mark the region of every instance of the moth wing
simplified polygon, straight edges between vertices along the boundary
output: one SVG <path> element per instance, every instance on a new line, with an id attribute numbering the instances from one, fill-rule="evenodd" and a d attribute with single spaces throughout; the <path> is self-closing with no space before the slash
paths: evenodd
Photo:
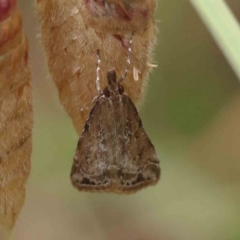
<path id="1" fill-rule="evenodd" d="M 140 118 L 137 110 L 133 102 L 128 96 L 124 94 L 122 102 L 123 102 L 123 112 L 122 125 L 119 131 L 123 131 L 118 135 L 122 135 L 122 139 L 120 140 L 122 164 L 120 168 L 118 176 L 119 186 L 119 191 L 129 193 L 134 192 L 149 185 L 153 185 L 156 184 L 160 176 L 160 172 L 159 159 L 155 149 L 150 139 L 144 129 Z"/>
<path id="2" fill-rule="evenodd" d="M 71 180 L 73 185 L 80 190 L 93 191 L 98 191 L 103 190 L 109 188 L 110 182 L 108 171 L 107 152 L 106 142 L 102 138 L 101 133 L 102 117 L 104 116 L 104 112 L 108 110 L 108 101 L 100 96 L 97 100 L 90 113 L 82 134 L 79 139 L 77 147 L 74 158 L 74 161 L 71 172 Z"/>

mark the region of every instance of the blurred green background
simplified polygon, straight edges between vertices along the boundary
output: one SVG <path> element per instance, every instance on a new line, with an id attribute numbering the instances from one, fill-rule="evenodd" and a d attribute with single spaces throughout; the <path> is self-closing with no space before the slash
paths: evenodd
<path id="1" fill-rule="evenodd" d="M 74 130 L 70 119 L 60 105 L 55 87 L 47 70 L 46 58 L 39 38 L 40 28 L 32 1 L 18 0 L 23 15 L 24 29 L 29 40 L 30 52 L 30 62 L 33 74 L 34 88 L 34 110 L 35 114 L 34 143 L 31 174 L 27 187 L 26 201 L 16 225 L 13 235 L 13 240 L 30 240 L 34 239 L 53 240 L 112 240 L 211 240 L 240 240 L 240 103 L 240 91 L 239 82 L 224 56 L 200 18 L 189 2 L 184 0 L 159 0 L 156 15 L 158 27 L 158 44 L 155 50 L 155 59 L 158 66 L 151 74 L 145 101 L 140 112 L 145 127 L 155 145 L 161 160 L 162 178 L 158 185 L 144 190 L 134 195 L 127 196 L 108 194 L 93 194 L 77 191 L 71 185 L 69 177 L 73 156 L 78 138 Z M 227 2 L 240 22 L 240 0 L 228 0 Z"/>

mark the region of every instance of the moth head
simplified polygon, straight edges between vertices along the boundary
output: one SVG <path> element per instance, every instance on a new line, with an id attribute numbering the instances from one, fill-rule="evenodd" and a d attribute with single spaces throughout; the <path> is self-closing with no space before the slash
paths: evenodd
<path id="1" fill-rule="evenodd" d="M 121 94 L 121 96 L 124 92 L 124 89 L 122 85 L 117 82 L 116 73 L 117 72 L 113 69 L 111 70 L 109 70 L 107 74 L 108 86 L 104 88 L 103 93 L 105 96 L 106 97 L 110 97 L 111 93 L 116 95 L 117 94 Z"/>
<path id="2" fill-rule="evenodd" d="M 112 88 L 117 87 L 116 72 L 113 68 L 112 70 L 109 70 L 107 74 L 107 78 L 109 87 L 114 87 Z"/>

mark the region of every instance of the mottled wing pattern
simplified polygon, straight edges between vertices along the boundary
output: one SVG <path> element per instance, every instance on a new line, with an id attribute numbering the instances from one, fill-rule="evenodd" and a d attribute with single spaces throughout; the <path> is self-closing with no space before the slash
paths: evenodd
<path id="1" fill-rule="evenodd" d="M 133 193 L 140 189 L 149 185 L 154 185 L 158 180 L 160 175 L 159 160 L 153 145 L 143 128 L 142 123 L 135 106 L 132 101 L 126 94 L 118 95 L 113 98 L 107 98 L 103 96 L 98 97 L 86 123 L 83 133 L 78 142 L 71 174 L 72 184 L 80 190 L 93 191 L 105 191 L 119 193 Z"/>
<path id="2" fill-rule="evenodd" d="M 159 179 L 160 173 L 159 160 L 155 149 L 143 127 L 142 122 L 135 106 L 131 99 L 127 95 L 123 94 L 122 97 L 122 106 L 121 121 L 118 121 L 119 124 L 117 125 L 119 138 L 119 144 L 121 151 L 119 162 L 121 163 L 118 174 L 118 190 L 121 192 L 131 193 L 149 185 L 155 185 Z"/>
<path id="3" fill-rule="evenodd" d="M 108 105 L 108 100 L 100 95 L 96 100 L 96 102 L 91 111 L 88 119 L 86 123 L 82 134 L 79 139 L 77 147 L 74 158 L 74 162 L 72 167 L 71 176 L 71 180 L 74 186 L 80 190 L 93 191 L 103 190 L 110 187 L 110 181 L 108 171 L 108 158 L 111 157 L 111 149 L 107 149 L 106 142 L 102 135 L 103 135 L 103 123 L 106 122 L 103 118 L 107 113 Z"/>

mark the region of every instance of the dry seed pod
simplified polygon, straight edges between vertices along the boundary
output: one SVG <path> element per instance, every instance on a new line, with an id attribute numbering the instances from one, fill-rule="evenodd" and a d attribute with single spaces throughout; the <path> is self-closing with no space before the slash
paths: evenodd
<path id="1" fill-rule="evenodd" d="M 49 70 L 58 89 L 61 102 L 72 119 L 78 134 L 80 134 L 90 110 L 93 98 L 98 95 L 95 82 L 96 78 L 97 49 L 100 49 L 101 57 L 100 84 L 103 89 L 107 85 L 106 72 L 110 69 L 115 68 L 118 77 L 124 73 L 128 46 L 133 30 L 134 35 L 131 58 L 131 67 L 127 78 L 123 84 L 127 94 L 136 104 L 143 93 L 149 71 L 151 68 L 151 55 L 153 46 L 155 42 L 155 23 L 153 18 L 153 14 L 155 7 L 155 0 L 131 0 L 127 1 L 123 0 L 37 0 L 37 6 L 39 18 L 41 23 L 42 37 L 43 43 L 47 54 Z"/>
<path id="2" fill-rule="evenodd" d="M 19 213 L 23 204 L 25 196 L 25 186 L 30 170 L 31 163 L 30 159 L 32 148 L 32 125 L 33 121 L 32 104 L 31 74 L 27 64 L 28 48 L 26 39 L 22 31 L 22 22 L 20 13 L 17 8 L 15 0 L 0 0 L 0 240 L 7 239 Z"/>

